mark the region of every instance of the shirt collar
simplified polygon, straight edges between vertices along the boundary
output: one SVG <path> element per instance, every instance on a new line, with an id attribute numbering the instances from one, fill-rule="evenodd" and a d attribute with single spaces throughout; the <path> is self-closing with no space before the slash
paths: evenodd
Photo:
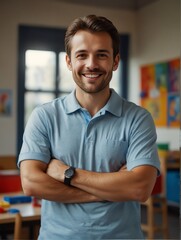
<path id="1" fill-rule="evenodd" d="M 102 111 L 106 111 L 109 112 L 114 115 L 120 117 L 122 113 L 122 110 L 123 100 L 112 88 L 111 90 L 111 94 L 110 98 L 107 103 L 102 109 Z M 76 99 L 75 95 L 75 91 L 74 89 L 65 99 L 65 110 L 67 114 L 73 113 L 74 112 L 82 108 Z"/>
<path id="2" fill-rule="evenodd" d="M 81 107 L 76 99 L 75 94 L 75 90 L 73 90 L 70 94 L 66 96 L 65 100 L 65 104 L 64 107 L 65 105 L 65 110 L 67 114 L 73 113 L 74 112 L 80 109 L 81 109 Z"/>
<path id="3" fill-rule="evenodd" d="M 118 117 L 120 117 L 122 113 L 123 103 L 123 99 L 116 93 L 114 89 L 111 89 L 111 94 L 110 98 L 107 103 L 103 108 L 102 110 L 104 110 L 111 113 L 112 114 Z"/>

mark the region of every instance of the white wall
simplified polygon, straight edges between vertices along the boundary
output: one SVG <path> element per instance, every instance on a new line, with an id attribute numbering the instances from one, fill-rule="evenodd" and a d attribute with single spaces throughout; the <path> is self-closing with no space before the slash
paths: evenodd
<path id="1" fill-rule="evenodd" d="M 0 116 L 0 155 L 16 154 L 16 136 L 17 114 L 17 62 L 18 40 L 18 24 L 25 24 L 41 26 L 60 27 L 67 27 L 72 20 L 77 17 L 89 14 L 103 15 L 112 20 L 120 32 L 125 33 L 129 33 L 131 38 L 129 72 L 130 81 L 129 96 L 130 100 L 139 103 L 139 70 L 140 64 L 145 63 L 168 59 L 179 55 L 179 0 L 161 0 L 137 12 L 130 11 L 110 9 L 88 7 L 64 3 L 54 0 L 33 0 L 29 1 L 25 0 L 1 0 L 0 7 L 0 88 L 5 88 L 12 89 L 13 93 L 13 111 L 11 117 L 4 117 Z M 158 140 L 163 142 L 164 140 L 171 142 L 171 148 L 177 148 L 178 144 L 178 130 L 168 129 L 158 129 Z"/>
<path id="2" fill-rule="evenodd" d="M 173 59 L 180 56 L 180 0 L 161 0 L 151 5 L 146 7 L 138 12 L 137 19 L 137 23 L 138 37 L 137 41 L 138 47 L 138 61 L 137 63 L 139 68 L 142 65 L 152 63 L 156 63 L 160 61 L 165 61 Z M 170 144 L 170 149 L 179 149 L 179 129 L 173 128 L 157 128 L 158 142 Z M 139 89 L 138 88 L 139 84 L 137 81 L 137 89 L 136 94 L 139 93 Z M 134 92 L 134 88 L 130 88 L 130 93 Z M 138 77 L 139 75 L 138 81 L 140 78 L 138 71 Z M 139 98 L 137 94 L 135 97 Z"/>

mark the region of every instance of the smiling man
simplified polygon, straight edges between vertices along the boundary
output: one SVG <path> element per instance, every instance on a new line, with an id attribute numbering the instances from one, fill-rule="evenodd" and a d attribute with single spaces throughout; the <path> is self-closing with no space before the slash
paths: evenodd
<path id="1" fill-rule="evenodd" d="M 143 239 L 140 223 L 140 202 L 147 200 L 152 191 L 159 168 L 159 163 L 156 144 L 156 133 L 152 118 L 147 111 L 136 105 L 121 98 L 114 90 L 109 87 L 113 72 L 117 69 L 120 60 L 119 51 L 119 38 L 118 33 L 112 22 L 105 18 L 92 15 L 81 18 L 75 19 L 67 30 L 65 38 L 66 58 L 67 65 L 76 84 L 75 90 L 69 95 L 38 107 L 33 112 L 27 124 L 24 135 L 22 148 L 19 156 L 22 184 L 25 194 L 42 198 L 42 215 L 39 239 L 128 239 Z"/>

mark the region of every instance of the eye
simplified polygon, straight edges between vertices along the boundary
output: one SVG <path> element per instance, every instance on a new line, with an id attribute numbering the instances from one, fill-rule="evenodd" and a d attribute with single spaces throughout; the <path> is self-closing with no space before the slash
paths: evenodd
<path id="1" fill-rule="evenodd" d="M 104 59 L 108 58 L 108 55 L 105 53 L 99 53 L 98 56 L 100 59 Z"/>
<path id="2" fill-rule="evenodd" d="M 75 57 L 79 60 L 82 60 L 86 58 L 87 55 L 84 53 L 80 53 L 82 54 L 79 54 Z"/>

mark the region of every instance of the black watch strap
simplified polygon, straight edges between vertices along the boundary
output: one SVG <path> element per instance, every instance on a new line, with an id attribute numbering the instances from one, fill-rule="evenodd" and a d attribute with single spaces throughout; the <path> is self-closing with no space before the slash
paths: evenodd
<path id="1" fill-rule="evenodd" d="M 64 184 L 68 185 L 69 187 L 71 184 L 71 178 L 69 178 L 65 177 L 64 180 Z"/>
<path id="2" fill-rule="evenodd" d="M 69 168 L 65 170 L 64 177 L 64 184 L 68 185 L 69 187 L 71 185 L 71 181 L 73 177 L 75 174 L 75 168 L 73 167 L 69 167 Z"/>

